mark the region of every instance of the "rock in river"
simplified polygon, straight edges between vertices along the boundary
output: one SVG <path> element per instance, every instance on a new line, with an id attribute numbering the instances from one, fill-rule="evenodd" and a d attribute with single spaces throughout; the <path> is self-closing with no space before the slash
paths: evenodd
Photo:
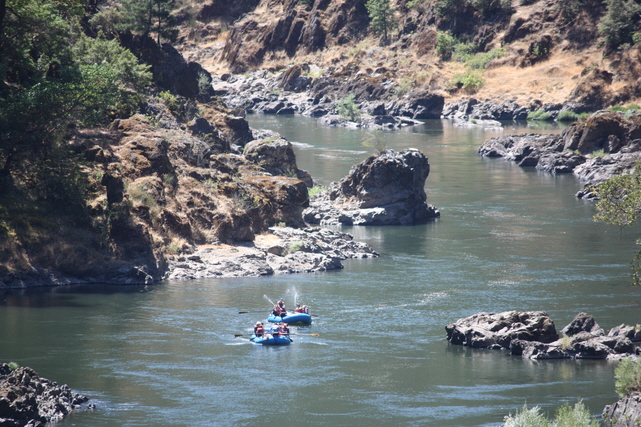
<path id="1" fill-rule="evenodd" d="M 312 224 L 375 225 L 408 225 L 422 223 L 440 216 L 439 210 L 426 203 L 425 182 L 430 168 L 427 157 L 415 149 L 408 149 L 400 152 L 385 150 L 377 155 L 373 155 L 350 170 L 349 174 L 338 183 L 332 183 L 328 189 L 310 198 L 310 207 L 303 212 L 305 221 Z"/>

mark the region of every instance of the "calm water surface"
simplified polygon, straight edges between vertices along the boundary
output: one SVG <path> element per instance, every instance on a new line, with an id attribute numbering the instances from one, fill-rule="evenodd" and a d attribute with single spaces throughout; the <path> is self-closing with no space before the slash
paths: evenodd
<path id="1" fill-rule="evenodd" d="M 76 413 L 59 426 L 265 426 L 269 425 L 370 426 L 495 426 L 526 402 L 551 413 L 563 402 L 582 398 L 595 415 L 615 399 L 612 364 L 604 361 L 529 361 L 498 351 L 473 350 L 446 343 L 444 325 L 480 311 L 545 310 L 561 330 L 580 311 L 591 313 L 602 327 L 641 323 L 641 290 L 629 286 L 629 265 L 638 229 L 622 234 L 616 228 L 592 222 L 594 204 L 574 199 L 580 184 L 571 176 L 553 176 L 497 159 L 481 159 L 475 151 L 493 132 L 454 128 L 448 121 L 434 121 L 420 127 L 385 133 L 388 149 L 418 148 L 430 158 L 431 172 L 426 183 L 428 202 L 440 208 L 443 217 L 429 224 L 410 227 L 342 227 L 357 239 L 369 243 L 382 255 L 380 259 L 347 261 L 344 270 L 319 274 L 240 279 L 219 279 L 169 282 L 145 289 L 121 287 L 57 289 L 46 293 L 0 294 L 0 360 L 33 367 L 38 373 L 90 396 L 97 405 L 96 411 Z M 367 157 L 372 150 L 362 146 L 364 131 L 317 127 L 313 119 L 298 117 L 250 116 L 251 127 L 275 129 L 294 143 L 299 165 L 323 185 L 343 177 L 351 166 Z M 313 326 L 294 328 L 294 343 L 285 349 L 256 346 L 233 334 L 249 334 L 252 324 L 266 318 L 269 305 L 265 296 L 273 300 L 282 297 L 290 307 L 296 300 L 311 306 L 315 316 Z M 504 133 L 525 131 L 507 126 Z M 555 128 L 531 131 L 559 132 Z"/>

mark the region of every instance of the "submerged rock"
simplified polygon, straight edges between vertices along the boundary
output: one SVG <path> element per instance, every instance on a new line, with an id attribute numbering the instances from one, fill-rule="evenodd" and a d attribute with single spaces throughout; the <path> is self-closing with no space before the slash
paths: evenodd
<path id="1" fill-rule="evenodd" d="M 310 198 L 310 207 L 303 211 L 305 221 L 314 224 L 373 225 L 408 225 L 422 223 L 441 215 L 437 209 L 426 203 L 425 181 L 429 173 L 429 165 L 427 157 L 415 149 L 408 149 L 401 152 L 386 150 L 377 155 L 373 155 L 358 165 L 352 167 L 349 174 L 338 183 L 332 183 L 328 189 Z"/>

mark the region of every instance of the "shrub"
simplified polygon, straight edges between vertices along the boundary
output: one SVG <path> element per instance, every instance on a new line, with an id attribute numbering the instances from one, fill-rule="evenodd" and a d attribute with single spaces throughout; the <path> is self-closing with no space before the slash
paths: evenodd
<path id="1" fill-rule="evenodd" d="M 615 390 L 620 397 L 622 397 L 632 392 L 641 391 L 641 359 L 634 360 L 630 358 L 627 358 L 622 360 L 616 368 L 614 373 L 615 375 Z"/>
<path id="2" fill-rule="evenodd" d="M 13 371 L 19 368 L 19 365 L 15 362 L 9 362 L 8 365 L 9 369 L 11 369 Z"/>
<path id="3" fill-rule="evenodd" d="M 289 246 L 289 251 L 290 253 L 294 253 L 299 251 L 302 250 L 303 246 L 303 242 L 299 241 L 293 241 L 295 242 L 291 242 Z"/>
<path id="4" fill-rule="evenodd" d="M 553 120 L 553 116 L 551 114 L 547 112 L 542 110 L 537 110 L 539 111 L 530 112 L 527 117 L 527 120 L 540 121 L 549 121 Z"/>
<path id="5" fill-rule="evenodd" d="M 521 411 L 517 410 L 514 417 L 510 414 L 504 418 L 505 427 L 548 427 L 549 423 L 545 416 L 540 411 L 540 407 L 536 406 L 528 410 L 525 404 Z"/>
<path id="6" fill-rule="evenodd" d="M 580 116 L 576 113 L 572 111 L 568 110 L 564 110 L 566 111 L 562 111 L 557 115 L 556 120 L 560 122 L 573 122 L 578 120 Z"/>
<path id="7" fill-rule="evenodd" d="M 562 406 L 557 409 L 554 421 L 555 427 L 599 427 L 599 422 L 591 417 L 591 414 L 580 399 L 572 408 L 566 401 Z"/>
<path id="8" fill-rule="evenodd" d="M 169 91 L 163 91 L 159 93 L 159 97 L 165 102 L 165 104 L 170 110 L 175 111 L 179 108 L 178 98 Z"/>
<path id="9" fill-rule="evenodd" d="M 351 121 L 361 121 L 361 115 L 359 107 L 356 104 L 354 100 L 354 96 L 355 95 L 351 94 L 342 100 L 338 102 L 337 107 L 339 114 L 347 118 Z"/>
<path id="10" fill-rule="evenodd" d="M 437 35 L 436 53 L 442 61 L 447 61 L 451 59 L 454 52 L 455 47 L 458 43 L 458 40 L 452 35 L 448 32 L 438 32 Z"/>
<path id="11" fill-rule="evenodd" d="M 483 53 L 479 53 L 470 58 L 466 62 L 467 66 L 473 69 L 484 69 L 490 61 L 496 58 L 501 58 L 499 57 L 505 56 L 506 52 L 504 48 L 497 48 L 487 52 Z"/>
<path id="12" fill-rule="evenodd" d="M 460 62 L 466 62 L 473 58 L 478 49 L 478 45 L 472 43 L 466 42 L 468 43 L 457 43 L 454 47 L 453 58 Z"/>
<path id="13" fill-rule="evenodd" d="M 452 79 L 450 83 L 453 86 L 458 86 L 463 90 L 468 93 L 474 93 L 483 85 L 484 81 L 482 77 L 478 73 L 472 72 L 465 72 L 467 73 L 456 74 Z"/>
<path id="14" fill-rule="evenodd" d="M 326 189 L 324 186 L 318 185 L 314 185 L 312 188 L 308 189 L 308 196 L 311 197 L 317 194 L 318 194 Z"/>
<path id="15" fill-rule="evenodd" d="M 601 158 L 606 156 L 607 154 L 604 149 L 598 149 L 600 150 L 596 150 L 588 154 L 588 157 L 591 158 Z"/>

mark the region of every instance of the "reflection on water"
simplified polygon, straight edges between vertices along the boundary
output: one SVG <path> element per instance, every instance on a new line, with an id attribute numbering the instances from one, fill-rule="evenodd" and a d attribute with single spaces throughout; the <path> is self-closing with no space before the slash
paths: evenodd
<path id="1" fill-rule="evenodd" d="M 76 414 L 59 426 L 200 426 L 329 425 L 362 426 L 494 426 L 527 402 L 551 413 L 563 402 L 582 398 L 595 415 L 614 400 L 613 364 L 603 361 L 528 361 L 501 351 L 474 350 L 446 343 L 445 324 L 481 311 L 547 310 L 559 330 L 583 310 L 593 315 L 603 328 L 639 323 L 640 291 L 629 286 L 628 261 L 633 252 L 635 232 L 620 235 L 617 229 L 592 222 L 593 204 L 573 198 L 580 185 L 572 176 L 555 176 L 520 167 L 500 159 L 480 159 L 475 152 L 485 138 L 499 134 L 455 127 L 449 121 L 433 121 L 421 126 L 387 133 L 387 146 L 398 150 L 415 146 L 428 155 L 432 170 L 425 186 L 429 201 L 442 211 L 439 220 L 412 227 L 345 227 L 339 228 L 372 245 L 382 258 L 346 261 L 344 270 L 318 274 L 167 282 L 150 288 L 64 288 L 41 293 L 5 293 L 0 298 L 0 360 L 13 360 L 95 399 L 97 411 Z M 293 142 L 300 168 L 309 170 L 315 180 L 324 183 L 341 179 L 352 165 L 366 158 L 361 131 L 318 127 L 312 119 L 300 117 L 250 116 L 253 127 L 272 128 Z M 292 327 L 294 344 L 281 348 L 258 347 L 247 340 L 256 321 L 265 321 L 270 307 L 263 295 L 274 301 L 282 297 L 290 308 L 296 301 L 310 306 L 315 317 L 311 327 Z M 522 132 L 528 129 L 507 126 L 505 132 Z"/>

